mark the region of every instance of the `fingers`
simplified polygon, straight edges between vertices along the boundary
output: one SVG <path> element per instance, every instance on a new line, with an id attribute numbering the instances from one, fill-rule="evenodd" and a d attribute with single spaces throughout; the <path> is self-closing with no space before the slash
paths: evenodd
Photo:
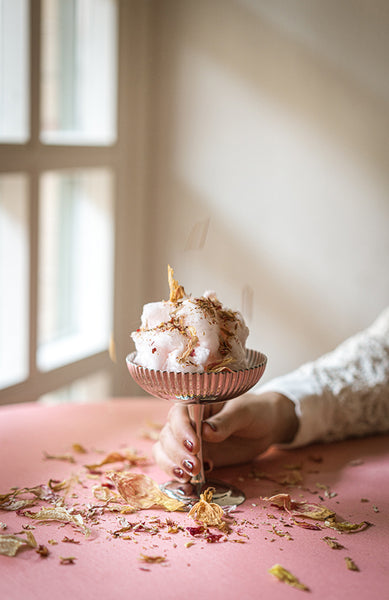
<path id="1" fill-rule="evenodd" d="M 172 477 L 180 481 L 185 482 L 200 471 L 200 463 L 196 455 L 199 449 L 199 441 L 191 426 L 187 410 L 184 406 L 175 405 L 171 410 L 167 422 L 161 431 L 159 441 L 154 445 L 153 450 L 154 457 L 159 467 L 169 474 Z"/>
<path id="2" fill-rule="evenodd" d="M 221 411 L 208 418 L 203 425 L 203 440 L 210 442 L 221 442 L 247 428 L 251 423 L 252 419 L 252 415 L 249 409 L 249 404 L 241 397 L 224 405 Z"/>

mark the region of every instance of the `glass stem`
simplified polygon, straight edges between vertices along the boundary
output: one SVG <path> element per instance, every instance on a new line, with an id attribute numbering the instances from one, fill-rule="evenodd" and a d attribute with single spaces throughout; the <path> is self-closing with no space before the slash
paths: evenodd
<path id="1" fill-rule="evenodd" d="M 196 486 L 198 494 L 200 494 L 205 483 L 204 463 L 203 458 L 202 430 L 203 418 L 204 414 L 205 406 L 204 404 L 194 404 L 189 406 L 189 415 L 194 429 L 197 436 L 199 440 L 200 447 L 197 456 L 200 462 L 200 472 L 196 475 L 192 477 L 191 481 L 192 485 Z"/>

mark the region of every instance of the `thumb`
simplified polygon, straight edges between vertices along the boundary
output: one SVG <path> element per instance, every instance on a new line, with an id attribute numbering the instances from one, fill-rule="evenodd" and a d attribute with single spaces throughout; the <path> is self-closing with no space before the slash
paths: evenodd
<path id="1" fill-rule="evenodd" d="M 233 402 L 227 402 L 219 412 L 206 420 L 203 424 L 202 435 L 204 440 L 210 442 L 220 442 L 235 434 L 239 431 L 249 426 L 251 422 L 251 417 L 246 402 L 237 404 L 238 403 L 231 401 Z"/>

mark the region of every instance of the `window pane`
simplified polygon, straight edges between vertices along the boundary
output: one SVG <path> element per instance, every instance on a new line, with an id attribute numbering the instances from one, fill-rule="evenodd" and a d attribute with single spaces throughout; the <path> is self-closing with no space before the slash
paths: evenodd
<path id="1" fill-rule="evenodd" d="M 101 145 L 114 143 L 116 136 L 116 93 L 117 59 L 116 53 L 117 37 L 117 0 L 42 0 L 42 63 L 41 92 L 42 98 L 41 139 L 44 143 L 67 144 L 84 144 Z"/>
<path id="2" fill-rule="evenodd" d="M 37 401 L 43 404 L 50 405 L 69 403 L 73 403 L 102 402 L 107 400 L 111 395 L 111 379 L 108 372 L 102 371 L 87 377 L 75 380 L 68 386 L 59 389 L 53 392 L 41 396 Z"/>
<path id="3" fill-rule="evenodd" d="M 0 143 L 23 143 L 29 138 L 28 109 L 29 111 L 28 90 L 29 69 L 28 64 L 29 30 L 28 0 L 0 0 Z"/>
<path id="4" fill-rule="evenodd" d="M 39 251 L 38 339 L 37 365 L 41 370 L 48 370 L 108 348 L 112 319 L 113 245 L 113 184 L 111 172 L 106 169 L 89 169 L 85 170 L 44 173 L 41 181 Z"/>
<path id="5" fill-rule="evenodd" d="M 28 220 L 27 191 L 27 181 L 25 176 L 20 174 L 2 174 L 0 178 L 0 326 L 0 387 L 6 387 L 26 379 L 28 372 L 28 302 L 29 296 L 28 289 L 29 285 Z"/>

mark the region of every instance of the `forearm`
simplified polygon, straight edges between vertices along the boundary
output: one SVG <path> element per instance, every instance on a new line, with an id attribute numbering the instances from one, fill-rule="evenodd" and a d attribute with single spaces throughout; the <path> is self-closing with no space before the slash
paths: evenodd
<path id="1" fill-rule="evenodd" d="M 263 386 L 258 391 L 273 391 L 284 395 L 294 403 L 299 421 L 297 433 L 290 445 L 301 446 L 314 441 L 333 441 L 352 436 L 360 436 L 389 430 L 389 310 L 386 310 L 370 328 L 346 341 L 334 351 L 311 363 L 307 364 L 290 374 L 276 379 Z"/>

